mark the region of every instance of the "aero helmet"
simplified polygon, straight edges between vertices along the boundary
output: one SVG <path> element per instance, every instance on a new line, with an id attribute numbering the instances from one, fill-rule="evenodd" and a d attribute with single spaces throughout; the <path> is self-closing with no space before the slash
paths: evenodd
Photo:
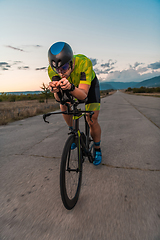
<path id="1" fill-rule="evenodd" d="M 72 61 L 73 56 L 73 52 L 69 44 L 68 44 L 64 42 L 58 42 L 54 43 L 49 49 L 48 52 L 48 57 L 49 63 L 52 69 L 53 68 L 58 68 L 64 65 L 64 64 L 69 62 Z"/>

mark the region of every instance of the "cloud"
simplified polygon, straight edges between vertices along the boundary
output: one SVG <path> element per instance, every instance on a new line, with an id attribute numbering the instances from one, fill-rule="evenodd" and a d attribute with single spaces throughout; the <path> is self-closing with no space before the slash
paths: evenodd
<path id="1" fill-rule="evenodd" d="M 37 44 L 33 45 L 35 44 L 31 45 L 22 45 L 23 50 L 24 49 L 29 48 L 40 48 L 44 46 Z"/>
<path id="2" fill-rule="evenodd" d="M 145 64 L 137 61 L 133 65 L 129 65 L 129 69 L 117 70 L 115 65 L 116 61 L 115 62 L 110 59 L 109 58 L 108 62 L 102 64 L 94 69 L 100 81 L 106 81 L 125 82 L 133 81 L 137 82 L 145 80 L 160 75 L 160 61 L 145 66 Z"/>
<path id="3" fill-rule="evenodd" d="M 101 67 L 104 68 L 114 68 L 112 66 L 118 62 L 116 61 L 112 61 L 112 59 L 109 59 L 107 63 L 101 64 Z"/>
<path id="4" fill-rule="evenodd" d="M 20 70 L 28 70 L 29 68 L 29 66 L 22 66 L 17 68 Z"/>
<path id="5" fill-rule="evenodd" d="M 145 80 L 153 77 L 158 76 L 160 75 L 160 72 L 154 71 L 156 72 L 152 72 L 152 73 L 148 71 L 148 68 L 141 68 L 138 70 L 134 69 L 130 69 L 119 71 L 113 71 L 109 73 L 106 77 L 107 82 L 108 81 L 127 82 L 133 81 L 137 82 Z"/>
<path id="6" fill-rule="evenodd" d="M 107 76 L 105 80 L 109 81 L 122 82 L 131 82 L 131 81 L 135 82 L 139 82 L 153 77 L 158 76 L 160 75 L 160 72 L 154 71 L 156 72 L 148 72 L 148 68 L 146 72 L 146 69 L 144 69 L 143 71 L 143 74 L 141 74 L 135 69 L 128 69 L 126 70 L 110 72 Z M 145 74 L 144 71 L 144 70 L 145 70 Z"/>
<path id="7" fill-rule="evenodd" d="M 160 69 L 160 61 L 158 62 L 156 62 L 148 65 L 148 68 L 155 69 Z"/>
<path id="8" fill-rule="evenodd" d="M 9 45 L 8 45 L 5 47 L 11 48 L 11 49 L 20 51 L 24 52 L 24 50 L 19 48 L 14 47 Z"/>
<path id="9" fill-rule="evenodd" d="M 33 47 L 39 48 L 43 46 L 40 45 L 33 45 Z"/>
<path id="10" fill-rule="evenodd" d="M 23 45 L 20 47 L 16 47 L 9 45 L 8 45 L 4 47 L 10 48 L 17 51 L 26 52 L 31 51 L 34 49 L 32 48 L 37 48 L 37 49 L 42 47 L 42 46 L 37 44 L 35 45 Z"/>
<path id="11" fill-rule="evenodd" d="M 1 69 L 3 70 L 6 71 L 4 70 L 9 70 L 9 69 L 5 67 Z"/>
<path id="12" fill-rule="evenodd" d="M 98 74 L 107 74 L 116 67 L 114 65 L 118 62 L 116 61 L 111 60 L 113 59 L 109 59 L 108 62 L 104 63 L 99 65 L 99 64 L 96 65 L 96 69 L 95 67 L 94 70 L 96 73 L 96 74 L 100 75 Z"/>
<path id="13" fill-rule="evenodd" d="M 141 68 L 137 69 L 137 71 L 138 73 L 142 73 L 148 71 L 148 68 L 146 67 Z"/>
<path id="14" fill-rule="evenodd" d="M 12 66 L 17 65 L 20 65 L 25 64 L 21 61 L 15 61 L 10 63 L 6 62 L 0 62 L 0 70 L 5 70 L 3 71 L 10 70 L 11 68 L 11 66 L 13 71 L 14 70 L 16 69 Z M 29 66 L 17 66 L 17 69 L 22 70 L 28 70 L 29 68 Z"/>
<path id="15" fill-rule="evenodd" d="M 110 64 L 108 63 L 104 63 L 106 64 L 101 64 L 101 67 L 105 68 L 110 66 Z"/>
<path id="16" fill-rule="evenodd" d="M 10 63 L 4 62 L 0 62 L 0 69 L 5 71 L 6 70 L 10 70 L 8 69 L 12 66 L 8 64 Z"/>
<path id="17" fill-rule="evenodd" d="M 0 62 L 0 67 L 3 66 L 5 66 L 9 64 L 6 62 Z"/>
<path id="18" fill-rule="evenodd" d="M 143 64 L 145 63 L 143 63 L 135 62 L 133 66 L 130 64 L 129 65 L 130 68 L 134 69 Z"/>
<path id="19" fill-rule="evenodd" d="M 120 71 L 118 70 L 109 72 L 108 74 L 102 77 L 101 78 L 106 81 L 121 82 L 126 82 L 131 81 L 136 78 L 137 78 L 139 74 L 137 73 L 135 69 L 129 69 Z"/>
<path id="20" fill-rule="evenodd" d="M 138 67 L 140 65 L 144 63 L 135 62 L 134 66 L 132 67 L 134 68 Z"/>
<path id="21" fill-rule="evenodd" d="M 97 65 L 97 59 L 90 58 L 91 61 L 93 66 Z"/>
<path id="22" fill-rule="evenodd" d="M 15 61 L 14 60 L 13 65 L 16 65 L 22 63 L 22 61 Z"/>
<path id="23" fill-rule="evenodd" d="M 38 68 L 34 69 L 37 71 L 38 70 L 47 70 L 47 67 L 40 67 L 42 68 Z"/>
<path id="24" fill-rule="evenodd" d="M 96 74 L 108 74 L 110 70 L 111 72 L 111 70 L 115 68 L 113 67 L 106 69 L 102 70 L 104 69 L 95 68 L 94 70 Z"/>

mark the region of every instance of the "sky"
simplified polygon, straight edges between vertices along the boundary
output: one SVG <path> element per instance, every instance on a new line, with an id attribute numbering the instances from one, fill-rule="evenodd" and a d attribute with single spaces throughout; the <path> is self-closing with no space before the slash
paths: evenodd
<path id="1" fill-rule="evenodd" d="M 48 84 L 50 80 L 47 73 L 48 63 L 48 50 L 52 44 L 58 41 L 63 41 L 69 43 L 73 50 L 74 54 L 83 54 L 90 58 L 99 81 L 129 82 L 132 81 L 139 82 L 160 75 L 160 0 L 101 0 L 97 1 L 89 0 L 63 0 L 59 1 L 51 0 L 0 0 L 0 92 L 27 91 L 32 91 L 41 90 L 42 83 Z"/>

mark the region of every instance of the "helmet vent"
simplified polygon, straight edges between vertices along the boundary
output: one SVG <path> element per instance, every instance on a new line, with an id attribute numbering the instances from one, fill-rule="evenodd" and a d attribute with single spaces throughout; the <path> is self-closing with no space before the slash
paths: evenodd
<path id="1" fill-rule="evenodd" d="M 61 61 L 59 61 L 58 64 L 58 69 L 61 65 Z"/>
<path id="2" fill-rule="evenodd" d="M 56 65 L 55 61 L 52 61 L 53 68 L 54 66 L 56 69 Z"/>

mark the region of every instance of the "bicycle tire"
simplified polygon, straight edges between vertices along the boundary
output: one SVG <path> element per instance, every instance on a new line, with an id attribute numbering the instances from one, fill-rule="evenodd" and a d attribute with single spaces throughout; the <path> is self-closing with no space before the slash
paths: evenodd
<path id="1" fill-rule="evenodd" d="M 93 163 L 94 157 L 94 144 L 92 138 L 90 134 L 90 128 L 86 119 L 85 126 L 86 132 L 86 136 L 85 137 L 87 142 L 88 142 L 87 146 L 90 152 L 89 156 L 88 154 L 88 159 L 90 163 Z M 87 137 L 88 135 L 88 139 L 87 141 Z"/>
<path id="2" fill-rule="evenodd" d="M 78 139 L 73 135 L 71 135 L 67 140 L 64 147 L 61 159 L 60 174 L 60 189 L 62 201 L 66 209 L 71 210 L 76 204 L 78 200 L 81 186 L 82 178 L 82 156 L 81 149 L 78 145 Z M 75 143 L 77 147 L 73 150 L 71 150 L 71 147 L 72 143 Z"/>

